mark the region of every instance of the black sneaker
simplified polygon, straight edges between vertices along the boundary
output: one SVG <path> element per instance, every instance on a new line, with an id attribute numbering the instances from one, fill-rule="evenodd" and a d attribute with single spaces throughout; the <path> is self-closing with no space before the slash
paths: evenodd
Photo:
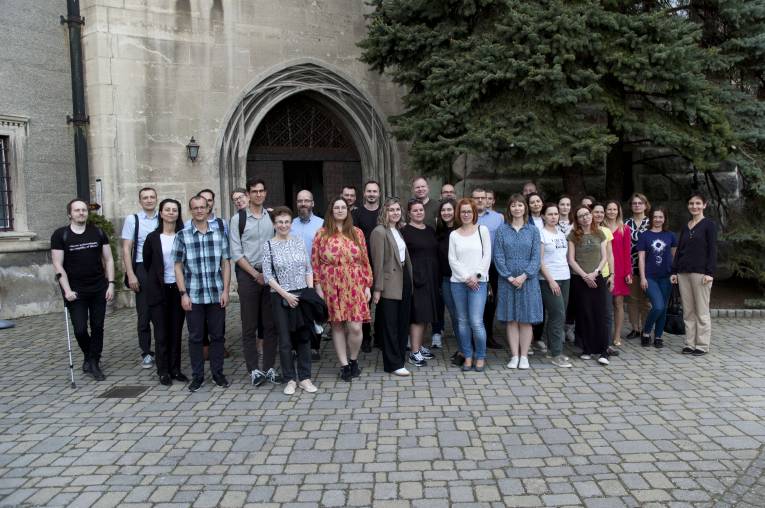
<path id="1" fill-rule="evenodd" d="M 687 346 L 682 349 L 682 354 L 693 354 L 694 350 L 693 348 Z"/>
<path id="2" fill-rule="evenodd" d="M 219 386 L 225 388 L 227 388 L 231 385 L 223 374 L 219 374 L 217 375 L 213 375 L 212 377 L 215 384 Z"/>
<path id="3" fill-rule="evenodd" d="M 176 372 L 171 375 L 172 379 L 185 383 L 189 382 L 189 378 L 184 374 L 181 372 Z"/>
<path id="4" fill-rule="evenodd" d="M 694 349 L 692 353 L 693 356 L 702 356 L 707 354 L 707 352 L 699 349 Z"/>
<path id="5" fill-rule="evenodd" d="M 409 353 L 408 357 L 409 361 L 409 363 L 418 367 L 421 367 L 427 365 L 427 363 L 420 352 L 416 352 L 418 353 Z"/>
<path id="6" fill-rule="evenodd" d="M 263 384 L 266 380 L 266 374 L 259 370 L 257 368 L 251 372 L 251 381 L 254 386 L 259 386 Z"/>
<path id="7" fill-rule="evenodd" d="M 646 335 L 647 334 L 643 334 L 641 337 L 641 346 L 645 347 L 649 347 L 651 344 L 651 338 L 650 334 Z"/>
<path id="8" fill-rule="evenodd" d="M 654 339 L 654 344 L 653 344 L 655 348 L 664 348 L 663 339 L 659 338 L 656 339 Z"/>
<path id="9" fill-rule="evenodd" d="M 625 338 L 628 339 L 633 339 L 637 338 L 641 336 L 640 332 L 637 331 L 633 329 L 629 334 L 627 334 Z"/>
<path id="10" fill-rule="evenodd" d="M 346 365 L 342 366 L 339 373 L 339 377 L 344 381 L 349 382 L 352 380 L 352 376 L 351 369 L 350 365 Z"/>
<path id="11" fill-rule="evenodd" d="M 266 372 L 265 376 L 266 380 L 270 382 L 272 384 L 281 384 L 282 382 L 282 378 L 281 376 L 275 368 L 271 368 Z"/>
<path id="12" fill-rule="evenodd" d="M 352 378 L 356 378 L 360 377 L 361 371 L 362 370 L 359 366 L 357 360 L 349 360 L 349 365 L 351 369 L 351 374 Z"/>
<path id="13" fill-rule="evenodd" d="M 195 392 L 199 390 L 203 385 L 204 383 L 204 379 L 200 378 L 194 378 L 188 386 L 188 390 L 191 392 Z"/>
<path id="14" fill-rule="evenodd" d="M 421 346 L 419 352 L 422 356 L 423 358 L 427 360 L 434 359 L 435 357 L 429 349 L 424 346 Z"/>

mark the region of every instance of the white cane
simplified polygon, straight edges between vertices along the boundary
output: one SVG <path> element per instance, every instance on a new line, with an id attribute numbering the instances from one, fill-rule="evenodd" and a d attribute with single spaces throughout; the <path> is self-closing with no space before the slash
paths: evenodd
<path id="1" fill-rule="evenodd" d="M 74 368 L 72 356 L 71 341 L 69 327 L 69 320 L 68 309 L 65 303 L 64 307 L 65 309 L 65 324 L 67 337 L 68 349 L 69 364 L 71 380 L 71 388 L 77 388 L 74 380 Z"/>

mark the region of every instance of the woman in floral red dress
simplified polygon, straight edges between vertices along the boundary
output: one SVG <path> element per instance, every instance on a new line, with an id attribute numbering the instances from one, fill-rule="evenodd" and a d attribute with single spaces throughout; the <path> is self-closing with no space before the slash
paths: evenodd
<path id="1" fill-rule="evenodd" d="M 362 340 L 362 323 L 371 321 L 369 305 L 373 280 L 365 239 L 362 231 L 354 226 L 346 203 L 342 197 L 337 197 L 331 201 L 325 216 L 325 226 L 319 230 L 314 238 L 311 257 L 316 292 L 327 302 L 332 330 L 332 337 L 337 356 L 341 366 L 340 376 L 345 382 L 359 376 L 361 371 L 357 360 Z"/>

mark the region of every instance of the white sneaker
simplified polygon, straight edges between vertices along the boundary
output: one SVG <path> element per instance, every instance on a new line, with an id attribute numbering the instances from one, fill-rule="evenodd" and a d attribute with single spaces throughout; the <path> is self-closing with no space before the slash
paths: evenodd
<path id="1" fill-rule="evenodd" d="M 547 351 L 547 347 L 544 341 L 540 340 L 535 342 L 535 348 L 541 353 L 546 353 Z"/>
<path id="2" fill-rule="evenodd" d="M 393 372 L 393 374 L 397 376 L 404 377 L 410 376 L 410 371 L 403 367 L 399 369 L 398 369 Z"/>
<path id="3" fill-rule="evenodd" d="M 296 392 L 297 384 L 294 380 L 290 380 L 286 385 L 283 391 L 284 395 L 292 395 Z"/>
<path id="4" fill-rule="evenodd" d="M 609 365 L 610 363 L 609 359 L 605 356 L 600 356 L 598 360 L 598 364 L 599 363 L 602 365 Z"/>
<path id="5" fill-rule="evenodd" d="M 442 347 L 442 334 L 438 333 L 436 333 L 432 335 L 431 340 L 431 348 L 436 349 L 441 349 Z"/>
<path id="6" fill-rule="evenodd" d="M 589 360 L 591 359 L 591 355 L 587 354 L 581 354 L 579 357 L 580 359 L 585 360 Z"/>
<path id="7" fill-rule="evenodd" d="M 524 356 L 521 356 L 518 365 L 519 370 L 520 369 L 528 369 L 530 368 L 528 358 Z"/>
<path id="8" fill-rule="evenodd" d="M 303 390 L 309 393 L 314 393 L 318 391 L 318 388 L 314 385 L 310 379 L 304 379 L 299 383 L 299 387 Z M 293 382 L 295 381 L 290 381 Z"/>
<path id="9" fill-rule="evenodd" d="M 513 356 L 510 361 L 507 365 L 507 368 L 512 369 L 517 369 L 519 365 L 519 357 L 515 356 Z"/>

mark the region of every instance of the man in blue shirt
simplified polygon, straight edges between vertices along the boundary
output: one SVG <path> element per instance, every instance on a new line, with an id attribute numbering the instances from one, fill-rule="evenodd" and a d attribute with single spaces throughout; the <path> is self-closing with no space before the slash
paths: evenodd
<path id="1" fill-rule="evenodd" d="M 499 213 L 487 208 L 487 193 L 485 189 L 481 188 L 475 188 L 472 192 L 472 198 L 475 202 L 478 214 L 477 224 L 486 226 L 489 231 L 491 240 L 493 245 L 495 235 L 497 230 L 504 221 L 504 217 Z M 489 272 L 489 281 L 491 289 L 491 296 L 487 300 L 484 312 L 484 321 L 487 337 L 487 347 L 495 349 L 500 349 L 504 347 L 495 340 L 493 336 L 494 326 L 494 317 L 496 308 L 496 304 L 495 300 L 498 288 L 498 273 L 492 260 Z"/>
<path id="2" fill-rule="evenodd" d="M 173 257 L 175 264 L 176 283 L 181 296 L 181 304 L 187 315 L 187 326 L 189 334 L 189 352 L 193 374 L 193 378 L 189 386 L 190 391 L 195 392 L 202 386 L 204 379 L 203 336 L 206 325 L 210 338 L 209 357 L 213 381 L 219 386 L 228 388 L 229 384 L 223 373 L 225 308 L 229 300 L 230 275 L 228 239 L 220 229 L 210 227 L 208 220 L 208 206 L 205 198 L 201 196 L 194 196 L 189 203 L 192 219 L 191 227 L 178 232 L 173 249 Z"/>
<path id="3" fill-rule="evenodd" d="M 303 239 L 305 245 L 308 258 L 310 261 L 313 241 L 316 232 L 324 225 L 324 220 L 313 214 L 314 200 L 312 193 L 307 190 L 301 190 L 297 195 L 296 199 L 297 209 L 297 217 L 292 223 L 291 234 L 299 237 Z"/>
<path id="4" fill-rule="evenodd" d="M 136 214 L 130 215 L 125 218 L 121 235 L 122 241 L 122 255 L 128 287 L 135 293 L 135 298 L 137 317 L 137 330 L 139 346 L 141 350 L 142 358 L 141 367 L 148 369 L 154 367 L 154 354 L 151 348 L 151 334 L 149 308 L 145 294 L 142 290 L 148 276 L 143 264 L 143 245 L 147 235 L 156 229 L 158 224 L 157 203 L 157 191 L 149 186 L 139 190 L 139 201 L 142 209 Z"/>

